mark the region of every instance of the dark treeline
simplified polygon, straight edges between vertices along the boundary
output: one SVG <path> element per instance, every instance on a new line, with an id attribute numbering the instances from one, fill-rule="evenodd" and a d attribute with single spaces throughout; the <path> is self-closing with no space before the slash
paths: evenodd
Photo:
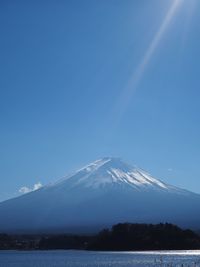
<path id="1" fill-rule="evenodd" d="M 86 249 L 88 245 L 90 242 L 92 243 L 93 236 L 85 236 L 77 235 L 61 234 L 57 235 L 53 234 L 43 235 L 14 235 L 0 234 L 0 250 L 7 250 L 11 249 L 22 250 L 41 250 L 62 249 L 77 249 L 81 250 Z"/>
<path id="2" fill-rule="evenodd" d="M 40 242 L 39 243 L 39 249 L 45 250 L 46 249 L 78 249 L 80 250 L 87 249 L 88 245 L 88 244 L 93 243 L 94 236 L 86 236 L 68 235 L 60 235 L 56 236 L 52 236 L 46 237 L 41 238 Z"/>
<path id="3" fill-rule="evenodd" d="M 100 232 L 92 243 L 88 245 L 88 249 L 95 250 L 114 250 L 118 251 L 129 250 L 160 250 L 199 249 L 200 247 L 200 236 L 190 230 L 184 230 L 174 225 L 166 223 L 167 224 L 159 224 L 155 225 L 149 224 L 135 224 L 126 223 L 122 224 L 118 224 L 113 226 L 111 230 L 106 229 Z"/>
<path id="4" fill-rule="evenodd" d="M 59 235 L 12 235 L 0 234 L 0 249 L 11 249 L 32 250 L 36 249 L 40 250 L 57 249 L 79 249 L 111 251 L 113 250 L 117 251 L 144 250 L 163 250 L 196 249 L 200 249 L 200 236 L 190 230 L 184 230 L 174 225 L 166 223 L 167 224 L 159 224 L 155 225 L 149 224 L 138 224 L 124 223 L 115 225 L 110 229 L 105 229 L 98 234 L 93 236 L 75 235 L 65 235 L 67 234 Z"/>
<path id="5" fill-rule="evenodd" d="M 0 234 L 0 248 L 1 250 L 18 249 L 29 250 L 37 248 L 40 241 L 41 237 L 36 235 L 16 235 Z"/>

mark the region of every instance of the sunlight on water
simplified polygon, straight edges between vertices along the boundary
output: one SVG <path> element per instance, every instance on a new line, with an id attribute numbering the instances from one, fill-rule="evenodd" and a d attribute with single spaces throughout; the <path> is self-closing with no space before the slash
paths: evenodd
<path id="1" fill-rule="evenodd" d="M 177 251 L 145 252 L 97 252 L 75 251 L 25 251 L 21 252 L 13 251 L 0 251 L 0 267 L 149 267 L 154 266 L 173 267 L 194 267 L 192 266 L 200 267 L 200 251 Z"/>

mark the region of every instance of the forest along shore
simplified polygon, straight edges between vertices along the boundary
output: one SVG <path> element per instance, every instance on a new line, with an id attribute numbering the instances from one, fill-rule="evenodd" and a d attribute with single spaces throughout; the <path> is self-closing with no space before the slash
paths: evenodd
<path id="1" fill-rule="evenodd" d="M 18 235 L 20 234 L 12 235 L 1 233 L 0 236 L 0 249 L 3 250 L 40 250 L 71 249 L 84 250 L 107 251 L 135 251 L 158 250 L 187 250 L 200 249 L 200 236 L 196 233 L 188 229 L 184 230 L 175 225 L 167 223 L 163 224 L 143 224 L 121 223 L 115 225 L 110 229 L 105 229 L 95 235 L 88 235 L 56 234 Z"/>

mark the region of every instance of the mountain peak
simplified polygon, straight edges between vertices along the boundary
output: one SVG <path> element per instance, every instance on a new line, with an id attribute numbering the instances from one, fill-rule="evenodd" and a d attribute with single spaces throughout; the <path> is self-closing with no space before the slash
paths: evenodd
<path id="1" fill-rule="evenodd" d="M 83 171 L 84 170 L 89 171 L 98 170 L 100 168 L 109 168 L 111 167 L 127 169 L 129 168 L 129 165 L 124 162 L 119 158 L 115 157 L 106 157 L 99 159 L 95 161 L 80 169 L 79 171 Z"/>
<path id="2" fill-rule="evenodd" d="M 167 184 L 153 177 L 146 172 L 125 162 L 118 158 L 110 157 L 106 157 L 95 161 L 58 182 L 41 188 L 41 189 L 13 199 L 0 203 L 0 215 L 1 213 L 0 228 L 0 232 L 17 231 L 25 230 L 28 232 L 33 231 L 53 229 L 64 229 L 65 232 L 75 231 L 76 227 L 83 229 L 87 229 L 93 227 L 108 227 L 113 224 L 123 221 L 146 222 L 161 222 L 170 221 L 174 223 L 181 223 L 187 225 L 199 225 L 197 218 L 200 211 L 200 196 Z"/>
<path id="3" fill-rule="evenodd" d="M 174 190 L 175 188 L 153 177 L 149 174 L 141 169 L 126 163 L 121 158 L 111 157 L 105 157 L 91 163 L 80 169 L 72 175 L 66 179 L 65 179 L 64 183 L 72 188 L 83 188 L 100 189 L 107 188 L 111 186 L 124 187 L 128 187 L 138 191 L 155 190 L 160 190 L 165 191 Z"/>

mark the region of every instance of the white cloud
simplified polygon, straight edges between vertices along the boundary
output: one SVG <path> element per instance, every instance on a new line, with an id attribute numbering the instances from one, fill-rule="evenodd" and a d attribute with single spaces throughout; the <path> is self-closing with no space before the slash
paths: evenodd
<path id="1" fill-rule="evenodd" d="M 25 194 L 30 192 L 33 190 L 25 186 L 24 186 L 19 189 L 19 193 Z"/>
<path id="2" fill-rule="evenodd" d="M 34 184 L 33 188 L 30 188 L 26 186 L 24 186 L 19 189 L 19 193 L 24 194 L 37 190 L 42 187 L 42 185 L 39 181 L 38 183 Z"/>
<path id="3" fill-rule="evenodd" d="M 172 168 L 168 168 L 168 171 L 171 172 L 174 170 Z"/>

